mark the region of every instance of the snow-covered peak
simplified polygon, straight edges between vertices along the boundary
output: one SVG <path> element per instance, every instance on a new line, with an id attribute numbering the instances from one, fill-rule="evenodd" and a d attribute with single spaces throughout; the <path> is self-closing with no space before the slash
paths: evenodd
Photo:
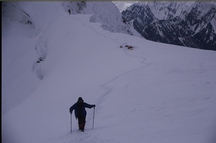
<path id="1" fill-rule="evenodd" d="M 203 2 L 196 2 L 189 8 L 190 12 L 191 10 L 198 11 L 198 14 L 200 14 L 196 16 L 201 17 L 207 14 L 209 11 L 214 10 L 215 12 L 216 8 L 216 5 L 211 4 L 213 3 Z"/>
<path id="2" fill-rule="evenodd" d="M 194 3 L 195 2 L 139 2 L 137 3 L 136 3 L 127 8 L 125 11 L 137 11 L 138 15 L 141 11 L 143 14 L 143 10 L 146 11 L 145 9 L 147 8 L 148 9 L 153 13 L 154 17 L 158 20 L 165 20 L 173 18 L 179 15 Z M 137 13 L 136 15 L 133 16 L 137 16 Z"/>
<path id="3" fill-rule="evenodd" d="M 64 8 L 64 10 L 70 14 L 93 14 L 91 18 L 90 19 L 91 22 L 97 22 L 101 23 L 103 28 L 111 32 L 116 32 L 129 34 L 137 36 L 139 36 L 139 34 L 131 27 L 123 22 L 121 13 L 119 11 L 115 4 L 111 2 L 63 2 L 62 5 Z"/>
<path id="4" fill-rule="evenodd" d="M 209 22 L 213 23 L 211 21 L 213 18 L 216 12 L 216 6 L 209 2 L 194 2 L 188 9 L 182 12 L 179 16 L 183 21 L 189 21 L 188 25 L 190 25 L 190 28 L 196 33 L 197 33 L 208 25 Z M 214 26 L 216 24 L 212 24 L 214 28 Z"/>
<path id="5" fill-rule="evenodd" d="M 216 33 L 216 13 L 215 15 L 211 22 L 213 28 Z"/>
<path id="6" fill-rule="evenodd" d="M 149 3 L 147 2 L 139 2 L 133 5 L 140 6 L 145 6 Z"/>
<path id="7" fill-rule="evenodd" d="M 193 2 L 187 3 L 189 2 L 148 2 L 147 4 L 151 10 L 154 14 L 155 17 L 160 20 L 166 20 L 174 17 L 179 15 L 181 12 L 186 10 L 189 6 L 193 4 Z"/>
<path id="8" fill-rule="evenodd" d="M 138 2 L 139 1 L 126 1 L 128 2 L 124 1 L 114 1 L 112 2 L 116 5 L 120 12 L 124 11 L 125 10 L 131 5 Z"/>

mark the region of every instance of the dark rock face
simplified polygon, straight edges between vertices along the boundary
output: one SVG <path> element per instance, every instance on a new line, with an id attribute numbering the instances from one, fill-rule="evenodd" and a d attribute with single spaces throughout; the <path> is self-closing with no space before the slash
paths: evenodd
<path id="1" fill-rule="evenodd" d="M 216 24 L 216 7 L 215 3 L 205 2 L 194 2 L 191 6 L 184 10 L 181 10 L 181 13 L 177 16 L 173 16 L 175 12 L 180 9 L 167 8 L 168 11 L 172 9 L 172 13 L 168 13 L 169 15 L 164 18 L 159 19 L 155 17 L 154 12 L 154 8 L 153 10 L 149 8 L 148 4 L 143 5 L 137 4 L 133 5 L 125 11 L 122 12 L 123 17 L 128 21 L 133 21 L 133 25 L 136 30 L 145 38 L 153 41 L 172 44 L 190 47 L 202 49 L 212 50 L 216 50 L 216 28 L 215 30 Z M 178 8 L 182 6 L 174 6 Z M 161 9 L 163 8 L 164 4 Z"/>

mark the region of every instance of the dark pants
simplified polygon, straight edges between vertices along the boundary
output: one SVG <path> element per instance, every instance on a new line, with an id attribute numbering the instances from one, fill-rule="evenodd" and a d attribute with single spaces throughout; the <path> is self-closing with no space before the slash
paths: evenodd
<path id="1" fill-rule="evenodd" d="M 85 122 L 86 117 L 84 116 L 78 116 L 78 118 L 79 130 L 84 131 L 85 124 L 86 120 Z"/>

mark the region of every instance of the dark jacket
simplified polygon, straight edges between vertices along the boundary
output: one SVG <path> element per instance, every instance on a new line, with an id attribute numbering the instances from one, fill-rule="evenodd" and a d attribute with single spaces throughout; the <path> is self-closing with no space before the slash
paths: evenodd
<path id="1" fill-rule="evenodd" d="M 74 105 L 69 108 L 69 111 L 71 114 L 74 109 L 75 111 L 75 116 L 77 119 L 80 115 L 81 116 L 85 117 L 87 114 L 86 110 L 84 109 L 86 108 L 90 108 L 95 107 L 95 105 L 91 105 L 84 102 L 79 103 L 81 102 L 76 102 Z"/>

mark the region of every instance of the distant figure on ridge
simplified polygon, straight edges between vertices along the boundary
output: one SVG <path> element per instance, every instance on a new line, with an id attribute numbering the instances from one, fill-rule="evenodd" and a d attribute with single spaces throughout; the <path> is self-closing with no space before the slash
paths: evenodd
<path id="1" fill-rule="evenodd" d="M 80 131 L 84 132 L 85 125 L 87 112 L 86 112 L 85 108 L 90 108 L 94 107 L 95 109 L 95 105 L 92 105 L 85 103 L 83 99 L 81 98 L 83 97 L 79 97 L 77 102 L 72 106 L 69 108 L 70 115 L 71 113 L 72 115 L 72 111 L 75 110 L 75 117 L 78 118 L 78 122 L 79 128 Z"/>

